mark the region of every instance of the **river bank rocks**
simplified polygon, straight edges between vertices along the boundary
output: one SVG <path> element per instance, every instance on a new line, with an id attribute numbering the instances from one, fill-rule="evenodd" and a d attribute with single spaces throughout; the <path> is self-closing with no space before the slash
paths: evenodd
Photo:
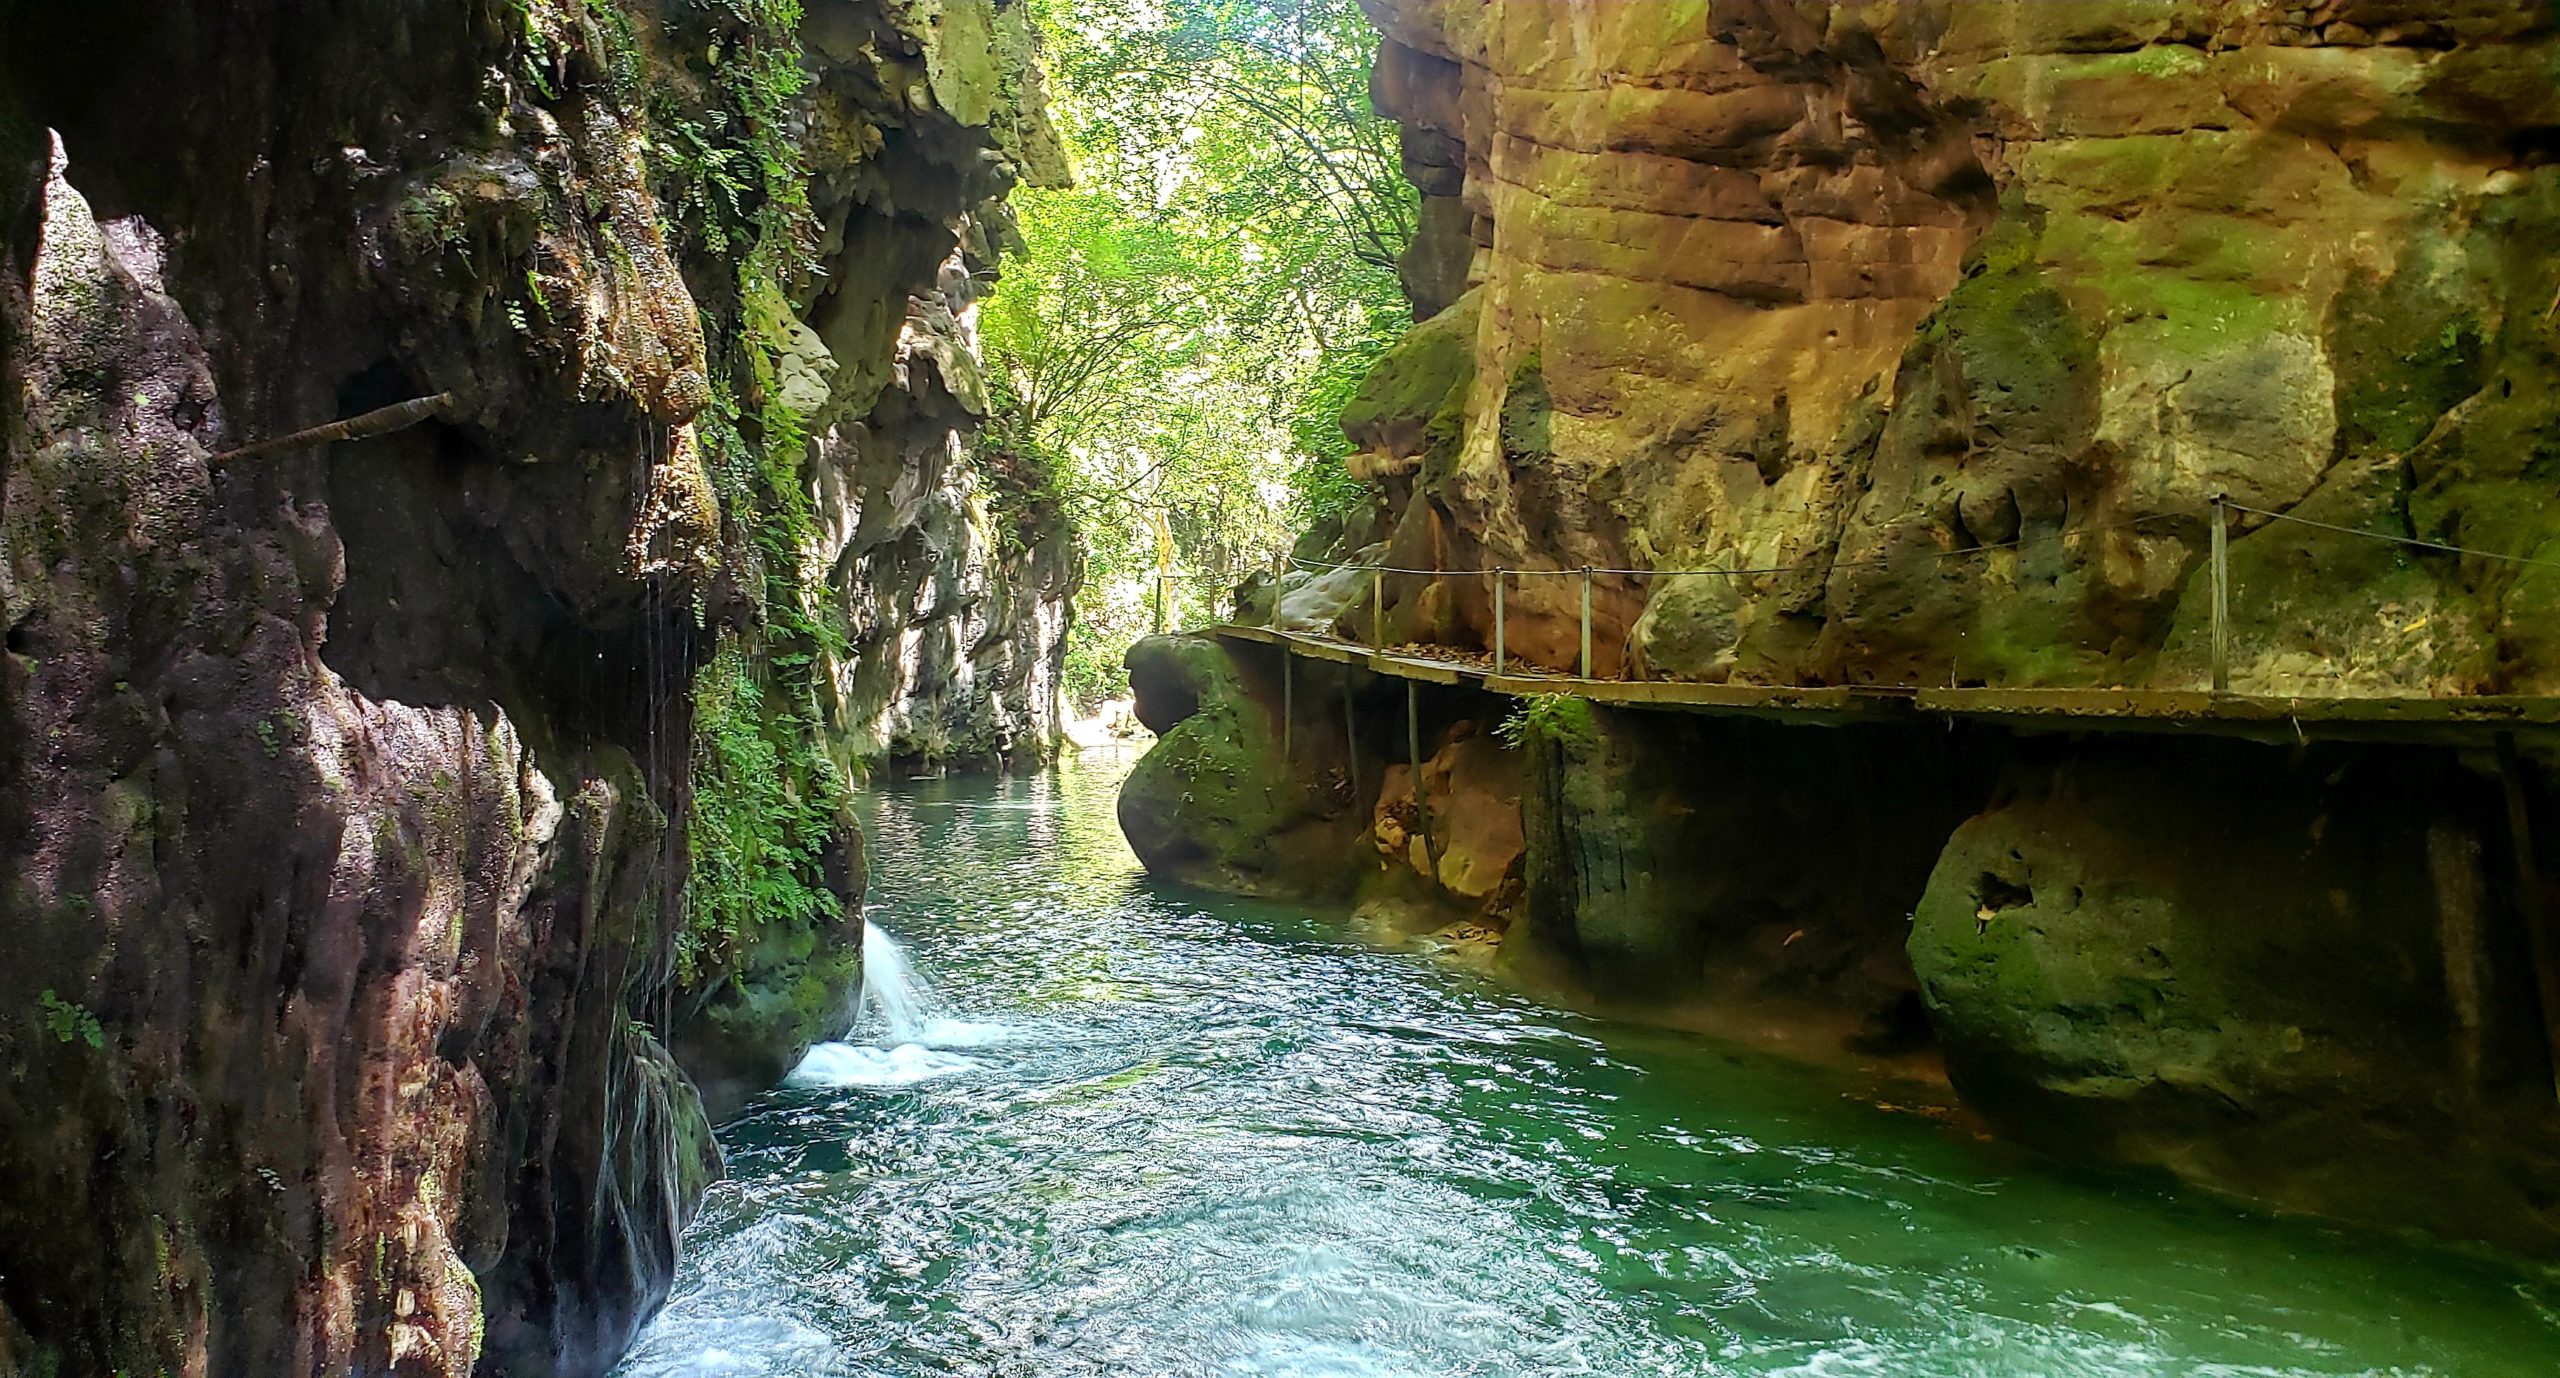
<path id="1" fill-rule="evenodd" d="M 891 754 L 960 762 L 1036 757 L 1049 737 L 1074 556 L 1055 529 L 1003 529 L 961 440 L 983 407 L 964 318 L 1006 240 L 1005 190 L 1061 173 L 1020 6 L 825 0 L 794 6 L 478 0 L 453 6 L 18 5 L 0 13 L 0 910 L 11 939 L 0 1013 L 0 1373 L 591 1375 L 605 1372 L 666 1292 L 685 1220 L 719 1166 L 709 1124 L 842 1024 L 857 980 L 862 841 L 845 806 L 861 763 Z M 315 424 L 445 394 L 423 423 L 373 439 L 231 455 Z"/>
<path id="2" fill-rule="evenodd" d="M 2560 15 L 2506 3 L 1720 3 L 1362 0 L 1385 36 L 1372 83 L 1424 205 L 1404 277 L 1422 324 L 1381 363 L 1343 419 L 1375 501 L 1302 541 L 1304 558 L 1414 570 L 1503 570 L 1507 654 L 1536 668 L 1576 666 L 1587 586 L 1594 673 L 1728 684 L 2195 690 L 2209 686 L 2211 510 L 2233 500 L 2230 687 L 2243 693 L 2405 697 L 2551 693 L 2560 676 L 2550 560 L 2560 559 L 2560 164 Z M 2553 742 L 2531 730 L 2378 743 L 2043 735 L 1912 721 L 1889 729 L 1763 724 L 1531 699 L 1519 711 L 1524 889 L 1501 958 L 1651 1017 L 1778 998 L 1833 1015 L 1842 1048 L 1934 1039 L 1957 1090 L 1991 1126 L 2062 1155 L 2149 1166 L 2273 1204 L 2560 1253 L 2554 1138 L 2560 947 L 2549 891 Z M 1284 582 L 1279 625 L 1480 653 L 1495 644 L 1491 575 L 1387 574 L 1382 614 L 1340 573 Z M 1401 690 L 1354 687 L 1370 769 L 1402 758 Z"/>
<path id="3" fill-rule="evenodd" d="M 1919 898 L 1908 947 L 1956 1088 L 2002 1132 L 2068 1155 L 2159 1167 L 2288 1207 L 2499 1242 L 2543 1254 L 2560 1247 L 2560 1118 L 2528 924 L 2548 921 L 2547 896 L 2524 901 L 2501 779 L 2424 748 L 2282 748 L 2229 742 L 2039 744 L 2011 759 L 1990 806 L 1955 830 Z"/>
<path id="4" fill-rule="evenodd" d="M 2040 735 L 1944 724 L 1820 726 L 1418 686 L 1377 676 L 1302 658 L 1293 759 L 1280 760 L 1272 647 L 1188 637 L 1147 642 L 1131 663 L 1166 735 L 1122 795 L 1122 825 L 1151 872 L 1186 883 L 1332 905 L 1379 940 L 1424 942 L 1535 989 L 1608 1014 L 1702 1030 L 1798 1058 L 1948 1082 L 1978 1124 L 2061 1157 L 2150 1170 L 2289 1210 L 2429 1231 L 2545 1255 L 2560 1252 L 2560 1096 L 2541 980 L 2560 976 L 2547 880 L 2557 866 L 2547 745 L 2469 753 L 2422 744 Z M 1409 759 L 1414 726 L 1427 744 L 1418 806 Z"/>

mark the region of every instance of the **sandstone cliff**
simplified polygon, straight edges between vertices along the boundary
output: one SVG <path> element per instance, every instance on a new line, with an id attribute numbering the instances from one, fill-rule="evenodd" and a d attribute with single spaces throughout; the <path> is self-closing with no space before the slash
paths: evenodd
<path id="1" fill-rule="evenodd" d="M 2417 697 L 2560 690 L 2560 160 L 2560 19 L 2543 4 L 1362 0 L 1386 35 L 1372 85 L 1426 202 L 1404 279 L 1424 320 L 1370 377 L 1343 419 L 1378 501 L 1301 552 L 1410 571 L 1509 569 L 1507 651 L 1553 669 L 1576 661 L 1583 567 L 1596 578 L 1595 674 L 1765 684 L 2206 687 L 2209 510 L 2233 500 L 2234 690 Z M 1418 899 L 1508 924 L 1500 962 L 1612 1006 L 1864 1057 L 1935 1048 L 1955 1089 L 1993 1128 L 2064 1155 L 2155 1167 L 2284 1206 L 2560 1251 L 2560 912 L 2550 729 L 2320 742 L 2317 730 L 2164 740 L 1936 722 L 1696 716 L 1406 682 L 1241 643 L 1133 652 L 1133 685 L 1164 742 L 1129 778 L 1122 820 L 1151 869 L 1206 884 Z M 1386 575 L 1386 639 L 1489 649 L 1491 578 Z M 1272 600 L 1279 625 L 1371 639 L 1367 574 L 1294 574 Z M 1440 864 L 1458 819 L 1516 797 L 1512 885 Z M 1468 734 L 1508 720 L 1509 784 L 1460 786 Z M 2271 514 L 2522 559 L 2384 544 Z"/>
<path id="2" fill-rule="evenodd" d="M 852 766 L 888 754 L 981 759 L 1036 753 L 1049 735 L 1072 554 L 995 529 L 958 439 L 981 408 L 965 315 L 1005 238 L 1005 189 L 1059 171 L 1020 10 L 977 0 L 641 0 L 476 0 L 459 6 L 148 4 L 8 7 L 0 27 L 0 845 L 11 956 L 0 993 L 0 1372 L 596 1374 L 664 1294 L 683 1220 L 718 1165 L 706 1118 L 776 1075 L 839 1014 L 857 976 L 861 847 L 843 806 Z M 235 448 L 399 401 L 442 394 L 440 415 L 391 436 L 225 458 Z"/>
<path id="3" fill-rule="evenodd" d="M 1869 3 L 1365 0 L 1389 38 L 1376 70 L 1379 104 L 1405 122 L 1407 165 L 1434 208 L 1408 269 L 1427 309 L 1467 292 L 1376 378 L 1351 427 L 1371 451 L 1420 459 L 1419 473 L 1391 483 L 1390 564 L 1422 568 L 1747 569 L 1773 574 L 1603 579 L 1599 672 L 1776 682 L 2198 687 L 2204 675 L 2201 569 L 2211 499 L 2526 557 L 2558 554 L 2548 434 L 2560 372 L 2560 267 L 2545 250 L 2560 230 L 2560 29 L 2545 6 L 2499 3 Z M 2234 550 L 2237 689 L 2545 693 L 2560 681 L 2552 568 L 2403 552 L 2242 513 Z M 1490 644 L 1489 580 L 1391 580 L 1401 630 L 1461 645 Z M 1575 581 L 1531 578 L 1512 590 L 1510 643 L 1530 659 L 1563 666 L 1577 645 Z"/>

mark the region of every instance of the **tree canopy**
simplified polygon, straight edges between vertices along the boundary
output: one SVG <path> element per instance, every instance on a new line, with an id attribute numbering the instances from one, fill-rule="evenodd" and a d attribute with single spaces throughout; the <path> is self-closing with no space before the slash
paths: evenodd
<path id="1" fill-rule="evenodd" d="M 1005 510 L 1063 510 L 1087 548 L 1088 578 L 1070 651 L 1069 694 L 1086 707 L 1118 690 L 1126 645 L 1154 625 L 1157 573 L 1167 574 L 1169 624 L 1206 620 L 1233 581 L 1275 561 L 1294 530 L 1363 496 L 1339 463 L 1348 450 L 1336 420 L 1357 379 L 1410 322 L 1395 265 L 1412 233 L 1416 198 L 1399 173 L 1395 126 L 1370 108 L 1367 81 L 1377 36 L 1351 0 L 1046 0 L 1040 5 L 1057 117 L 1077 167 L 1074 189 L 1016 194 L 1024 249 L 1009 260 L 978 321 L 995 409 L 979 445 Z"/>

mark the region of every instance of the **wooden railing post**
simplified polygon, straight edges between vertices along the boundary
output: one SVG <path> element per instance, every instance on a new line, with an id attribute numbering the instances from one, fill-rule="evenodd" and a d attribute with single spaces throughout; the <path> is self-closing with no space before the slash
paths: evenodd
<path id="1" fill-rule="evenodd" d="M 2518 891 L 2518 912 L 2526 931 L 2528 957 L 2534 970 L 2536 993 L 2543 1021 L 2546 1047 L 2553 1072 L 2555 1098 L 2560 1098 L 2560 942 L 2556 942 L 2553 897 L 2544 880 L 2532 828 L 2526 765 L 2517 748 L 2513 732 L 2497 732 L 2494 745 L 2503 784 Z"/>
<path id="2" fill-rule="evenodd" d="M 1383 635 L 1383 571 L 1372 569 L 1373 645 L 1382 650 L 1386 647 Z"/>
<path id="3" fill-rule="evenodd" d="M 1594 570 L 1587 566 L 1582 570 L 1580 665 L 1581 678 L 1589 680 L 1593 673 L 1592 634 L 1593 590 Z"/>
<path id="4" fill-rule="evenodd" d="M 1356 708 L 1352 683 L 1354 677 L 1346 666 L 1343 675 L 1343 699 L 1346 728 L 1346 772 L 1354 807 L 1358 806 L 1361 796 L 1358 755 Z"/>
<path id="5" fill-rule="evenodd" d="M 1506 648 L 1505 593 L 1506 571 L 1499 568 L 1495 571 L 1495 582 L 1493 606 L 1494 614 L 1494 674 L 1504 673 Z"/>
<path id="6" fill-rule="evenodd" d="M 2211 566 L 2212 594 L 2211 623 L 2211 676 L 2213 693 L 2229 693 L 2230 629 L 2228 547 L 2228 500 L 2226 494 L 2216 493 L 2212 501 Z"/>

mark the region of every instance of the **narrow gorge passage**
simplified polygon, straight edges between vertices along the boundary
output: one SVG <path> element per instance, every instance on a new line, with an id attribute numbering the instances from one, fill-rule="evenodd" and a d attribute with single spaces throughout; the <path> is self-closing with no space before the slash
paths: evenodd
<path id="1" fill-rule="evenodd" d="M 1144 878 L 1111 816 L 1123 764 L 1089 756 L 1047 776 L 901 785 L 866 802 L 878 858 L 870 918 L 934 988 L 924 1007 L 877 1011 L 721 1132 L 729 1170 L 691 1227 L 673 1298 L 619 1371 L 626 1378 L 726 1375 L 1918 1375 L 2545 1375 L 2560 1344 L 2560 1278 L 2507 1260 L 2250 1213 L 2199 1195 L 2055 1169 L 1910 1105 L 1919 1098 L 1673 1034 L 1591 1021 L 1534 1003 L 1426 954 L 1362 946 L 1336 914 L 1167 889 Z M 874 937 L 872 985 L 908 988 Z"/>

